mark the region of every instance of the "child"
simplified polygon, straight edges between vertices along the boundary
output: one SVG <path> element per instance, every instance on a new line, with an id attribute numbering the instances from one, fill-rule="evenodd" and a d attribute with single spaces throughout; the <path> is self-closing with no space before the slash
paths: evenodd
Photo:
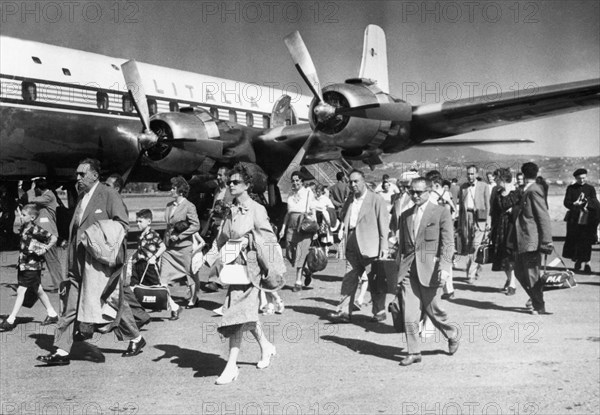
<path id="1" fill-rule="evenodd" d="M 166 246 L 157 232 L 150 228 L 152 220 L 152 212 L 148 209 L 143 209 L 136 213 L 136 220 L 138 228 L 142 231 L 138 239 L 137 249 L 132 258 L 132 269 L 131 286 L 142 283 L 147 286 L 160 285 L 160 281 L 157 266 L 156 267 L 157 259 L 166 251 Z"/>
<path id="2" fill-rule="evenodd" d="M 12 312 L 0 325 L 0 331 L 11 331 L 16 327 L 15 320 L 24 300 L 26 291 L 29 289 L 34 290 L 47 311 L 47 318 L 40 324 L 45 325 L 54 324 L 58 322 L 58 316 L 47 295 L 44 291 L 41 285 L 41 273 L 43 256 L 57 241 L 57 236 L 51 234 L 34 223 L 40 213 L 35 204 L 27 204 L 22 208 L 21 213 L 22 221 L 23 225 L 20 233 L 20 251 L 18 261 L 18 271 L 17 276 L 18 280 L 17 297 Z"/>

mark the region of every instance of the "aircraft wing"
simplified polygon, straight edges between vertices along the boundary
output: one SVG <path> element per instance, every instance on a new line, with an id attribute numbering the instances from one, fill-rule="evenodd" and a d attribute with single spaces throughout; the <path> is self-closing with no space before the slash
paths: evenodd
<path id="1" fill-rule="evenodd" d="M 582 81 L 554 85 L 517 91 L 512 91 L 494 96 L 482 96 L 413 107 L 412 138 L 419 142 L 428 139 L 444 137 L 467 133 L 517 122 L 570 113 L 600 106 L 600 78 Z"/>

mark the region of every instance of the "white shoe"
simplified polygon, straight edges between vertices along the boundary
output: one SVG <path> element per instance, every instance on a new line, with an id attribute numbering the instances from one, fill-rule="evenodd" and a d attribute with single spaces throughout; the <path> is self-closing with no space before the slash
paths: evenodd
<path id="1" fill-rule="evenodd" d="M 277 302 L 275 308 L 275 313 L 278 314 L 283 314 L 284 310 L 285 310 L 285 306 L 284 305 L 283 300 L 281 300 Z"/>
<path id="2" fill-rule="evenodd" d="M 273 303 L 269 303 L 261 309 L 262 313 L 266 315 L 271 315 L 275 313 L 275 307 Z"/>
<path id="3" fill-rule="evenodd" d="M 216 379 L 215 384 L 218 385 L 223 385 L 231 383 L 237 379 L 239 375 L 239 369 L 236 365 L 236 369 L 231 374 L 227 374 L 224 372 Z"/>
<path id="4" fill-rule="evenodd" d="M 265 359 L 261 359 L 257 364 L 256 367 L 259 369 L 266 369 L 270 364 L 272 356 L 273 358 L 276 354 L 276 347 L 273 345 L 271 345 L 271 350 L 267 352 L 267 356 Z"/>
<path id="5" fill-rule="evenodd" d="M 223 306 L 222 306 L 218 308 L 213 310 L 213 313 L 217 314 L 215 315 L 223 316 Z"/>

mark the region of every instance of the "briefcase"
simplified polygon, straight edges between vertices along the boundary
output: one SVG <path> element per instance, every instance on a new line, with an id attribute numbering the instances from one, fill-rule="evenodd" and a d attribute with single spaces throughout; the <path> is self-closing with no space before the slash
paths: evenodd
<path id="1" fill-rule="evenodd" d="M 369 281 L 370 281 L 370 290 L 381 291 L 386 290 L 387 293 L 396 295 L 397 291 L 398 275 L 399 268 L 394 259 L 389 259 L 385 260 L 377 260 L 372 263 Z"/>
<path id="2" fill-rule="evenodd" d="M 557 254 L 557 256 L 564 268 L 564 270 L 547 271 L 547 255 L 544 255 L 544 259 L 543 270 L 540 277 L 543 283 L 543 289 L 544 291 L 560 289 L 573 288 L 578 285 L 577 284 L 574 277 L 574 272 L 568 269 L 561 256 Z"/>
<path id="3" fill-rule="evenodd" d="M 132 290 L 135 295 L 137 300 L 144 308 L 157 311 L 166 310 L 168 309 L 168 305 L 169 293 L 167 287 L 161 286 L 151 286 L 137 285 L 132 287 Z"/>
<path id="4" fill-rule="evenodd" d="M 482 244 L 477 248 L 475 259 L 475 263 L 483 265 L 483 264 L 487 264 L 493 262 L 492 253 L 493 255 L 493 246 L 489 239 L 489 232 L 487 232 L 483 239 Z"/>
<path id="5" fill-rule="evenodd" d="M 132 290 L 137 300 L 144 308 L 157 311 L 166 310 L 168 309 L 169 292 L 167 287 L 159 285 L 146 286 L 142 284 L 148 272 L 148 269 L 151 264 L 147 263 L 143 274 L 140 280 L 140 284 L 133 286 Z"/>
<path id="6" fill-rule="evenodd" d="M 405 333 L 404 314 L 402 304 L 399 297 L 397 295 L 392 302 L 388 306 L 388 310 L 392 316 L 393 324 L 395 330 L 399 333 Z"/>

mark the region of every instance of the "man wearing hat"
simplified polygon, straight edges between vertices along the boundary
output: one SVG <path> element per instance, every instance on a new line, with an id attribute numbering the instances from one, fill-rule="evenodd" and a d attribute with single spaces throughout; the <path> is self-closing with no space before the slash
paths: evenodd
<path id="1" fill-rule="evenodd" d="M 563 205 L 569 210 L 565 218 L 567 226 L 566 240 L 563 249 L 563 257 L 571 259 L 575 262 L 574 269 L 577 272 L 583 270 L 584 273 L 591 273 L 590 261 L 591 257 L 591 248 L 596 239 L 596 230 L 598 225 L 599 213 L 599 204 L 594 187 L 587 183 L 587 170 L 583 168 L 579 168 L 573 174 L 576 181 L 567 187 Z"/>

